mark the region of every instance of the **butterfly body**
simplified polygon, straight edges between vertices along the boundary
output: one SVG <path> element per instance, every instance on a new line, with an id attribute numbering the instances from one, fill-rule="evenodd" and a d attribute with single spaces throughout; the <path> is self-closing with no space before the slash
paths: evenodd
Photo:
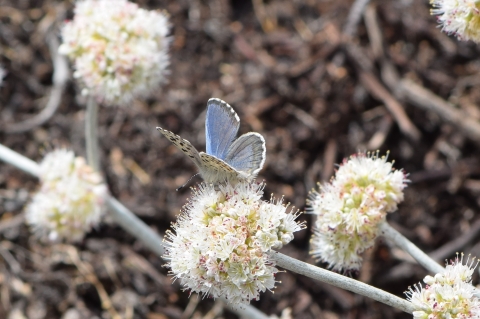
<path id="1" fill-rule="evenodd" d="M 241 135 L 239 138 L 235 139 L 239 128 L 240 121 L 238 116 L 231 106 L 219 99 L 213 98 L 207 102 L 206 131 L 206 152 L 199 152 L 190 142 L 171 132 L 160 127 L 156 128 L 195 163 L 203 178 L 208 183 L 217 183 L 227 181 L 233 182 L 253 179 L 261 169 L 265 161 L 266 154 L 265 141 L 262 135 L 252 132 Z"/>

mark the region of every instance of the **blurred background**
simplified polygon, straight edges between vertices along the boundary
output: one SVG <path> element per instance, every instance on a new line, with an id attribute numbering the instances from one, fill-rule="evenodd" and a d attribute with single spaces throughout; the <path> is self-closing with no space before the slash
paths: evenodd
<path id="1" fill-rule="evenodd" d="M 101 107 L 99 117 L 102 166 L 111 193 L 156 231 L 163 234 L 190 196 L 190 188 L 174 191 L 197 172 L 192 162 L 154 128 L 159 125 L 182 136 L 202 151 L 205 146 L 204 126 L 206 103 L 210 97 L 221 98 L 233 106 L 241 120 L 240 134 L 256 131 L 265 136 L 268 160 L 257 178 L 266 182 L 265 194 L 281 197 L 303 211 L 308 193 L 319 182 L 327 182 L 334 173 L 335 164 L 358 151 L 386 151 L 398 170 L 403 168 L 411 181 L 398 211 L 387 216 L 392 225 L 439 262 L 455 256 L 457 250 L 478 255 L 480 172 L 479 129 L 480 71 L 479 49 L 474 43 L 462 42 L 441 33 L 426 1 L 372 1 L 361 13 L 352 11 L 353 0 L 299 1 L 180 0 L 172 1 L 136 1 L 142 8 L 166 10 L 170 16 L 172 41 L 169 82 L 147 100 L 138 100 L 126 107 Z M 43 244 L 34 239 L 23 221 L 23 208 L 38 184 L 36 179 L 7 164 L 0 164 L 0 318 L 113 318 L 117 312 L 123 318 L 238 318 L 232 313 L 215 305 L 215 301 L 180 291 L 179 282 L 171 283 L 162 259 L 108 220 L 76 246 Z M 0 0 L 0 62 L 6 72 L 0 91 L 0 143 L 38 162 L 49 149 L 65 146 L 85 157 L 84 136 L 85 102 L 74 82 L 70 80 L 55 112 L 37 120 L 52 94 L 54 65 L 51 44 L 58 36 L 62 21 L 72 18 L 73 1 L 36 0 Z M 291 308 L 293 318 L 407 318 L 411 316 L 371 300 L 285 271 L 277 276 L 279 283 L 273 295 L 270 291 L 251 304 L 267 314 L 279 316 L 284 309 Z M 404 291 L 428 274 L 407 255 L 380 239 L 375 247 L 365 253 L 363 268 L 350 276 L 402 297 Z M 307 262 L 316 263 L 308 254 L 313 215 L 301 215 L 308 224 L 282 252 Z M 106 299 L 113 306 L 101 308 Z M 201 182 L 198 176 L 189 185 Z"/>

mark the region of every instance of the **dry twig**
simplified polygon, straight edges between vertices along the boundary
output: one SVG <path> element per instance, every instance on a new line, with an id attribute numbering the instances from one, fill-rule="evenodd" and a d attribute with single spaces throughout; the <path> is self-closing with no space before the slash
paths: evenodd
<path id="1" fill-rule="evenodd" d="M 399 82 L 399 93 L 414 105 L 428 111 L 432 111 L 442 118 L 443 120 L 452 124 L 474 141 L 480 144 L 480 123 L 470 118 L 463 112 L 447 102 L 443 99 L 432 92 L 408 79 L 404 79 Z"/>
<path id="2" fill-rule="evenodd" d="M 328 140 L 323 156 L 323 160 L 324 164 L 321 177 L 322 182 L 328 182 L 328 181 L 332 176 L 334 172 L 335 162 L 335 161 L 337 154 L 337 144 L 336 139 L 333 138 Z"/>
<path id="3" fill-rule="evenodd" d="M 51 118 L 58 108 L 69 76 L 68 64 L 65 56 L 58 54 L 59 42 L 53 30 L 48 32 L 46 36 L 53 62 L 54 73 L 53 74 L 53 86 L 47 103 L 44 109 L 40 113 L 33 117 L 22 122 L 7 125 L 3 130 L 8 133 L 23 133 L 43 124 Z"/>
<path id="4" fill-rule="evenodd" d="M 480 220 L 477 220 L 471 227 L 469 231 L 458 237 L 454 240 L 449 242 L 433 251 L 428 254 L 433 259 L 438 261 L 442 261 L 446 258 L 452 257 L 457 251 L 461 250 L 469 243 L 475 239 L 480 231 Z"/>
<path id="5" fill-rule="evenodd" d="M 96 289 L 98 293 L 101 300 L 101 304 L 103 309 L 109 312 L 110 316 L 114 319 L 121 319 L 121 316 L 117 312 L 113 306 L 110 298 L 107 292 L 95 274 L 94 270 L 90 264 L 86 263 L 81 260 L 77 250 L 74 246 L 64 245 L 65 252 L 67 253 L 71 260 L 71 261 L 77 268 L 87 281 L 91 283 Z"/>
<path id="6" fill-rule="evenodd" d="M 383 101 L 385 105 L 395 119 L 403 133 L 411 138 L 412 140 L 417 141 L 420 139 L 421 135 L 420 131 L 418 130 L 408 117 L 404 110 L 402 106 L 394 97 L 379 81 L 372 73 L 365 71 L 361 71 L 360 76 L 361 82 L 370 93 L 375 97 Z"/>
<path id="7" fill-rule="evenodd" d="M 372 51 L 375 58 L 383 58 L 385 55 L 383 48 L 383 43 L 382 32 L 379 25 L 376 13 L 376 9 L 374 5 L 369 5 L 365 10 L 364 15 L 364 19 Z"/>
<path id="8" fill-rule="evenodd" d="M 347 22 L 344 27 L 343 31 L 344 35 L 349 36 L 347 37 L 352 37 L 355 35 L 358 24 L 359 23 L 365 9 L 365 8 L 370 1 L 371 0 L 356 0 L 352 6 L 350 10 L 349 14 L 347 18 Z"/>

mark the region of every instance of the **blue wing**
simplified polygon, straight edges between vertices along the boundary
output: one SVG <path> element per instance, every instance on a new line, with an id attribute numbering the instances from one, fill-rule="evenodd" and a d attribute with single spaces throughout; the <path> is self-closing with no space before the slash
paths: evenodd
<path id="1" fill-rule="evenodd" d="M 225 160 L 225 162 L 237 170 L 241 171 L 253 176 L 259 172 L 263 166 L 266 156 L 266 152 L 265 141 L 262 135 L 258 133 L 251 132 L 242 135 L 236 140 L 233 143 L 228 150 Z"/>
<path id="2" fill-rule="evenodd" d="M 206 126 L 206 153 L 223 160 L 227 157 L 227 153 L 237 134 L 240 121 L 238 116 L 229 104 L 219 99 L 211 98 L 207 103 Z"/>

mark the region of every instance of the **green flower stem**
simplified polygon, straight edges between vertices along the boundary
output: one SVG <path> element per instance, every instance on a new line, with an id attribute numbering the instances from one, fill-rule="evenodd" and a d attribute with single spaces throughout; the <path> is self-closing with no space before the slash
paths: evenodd
<path id="1" fill-rule="evenodd" d="M 408 253 L 421 265 L 433 274 L 442 273 L 445 269 L 416 246 L 396 230 L 390 226 L 386 221 L 380 226 L 383 236 Z"/>
<path id="2" fill-rule="evenodd" d="M 274 251 L 271 255 L 272 259 L 276 262 L 276 265 L 296 273 L 304 275 L 310 278 L 324 282 L 332 285 L 370 298 L 411 314 L 416 310 L 411 302 L 379 289 L 353 279 L 312 265 Z"/>
<path id="3" fill-rule="evenodd" d="M 85 134 L 86 144 L 87 162 L 95 171 L 100 172 L 100 162 L 98 142 L 98 111 L 99 107 L 93 96 L 90 95 L 88 98 L 85 121 Z"/>

